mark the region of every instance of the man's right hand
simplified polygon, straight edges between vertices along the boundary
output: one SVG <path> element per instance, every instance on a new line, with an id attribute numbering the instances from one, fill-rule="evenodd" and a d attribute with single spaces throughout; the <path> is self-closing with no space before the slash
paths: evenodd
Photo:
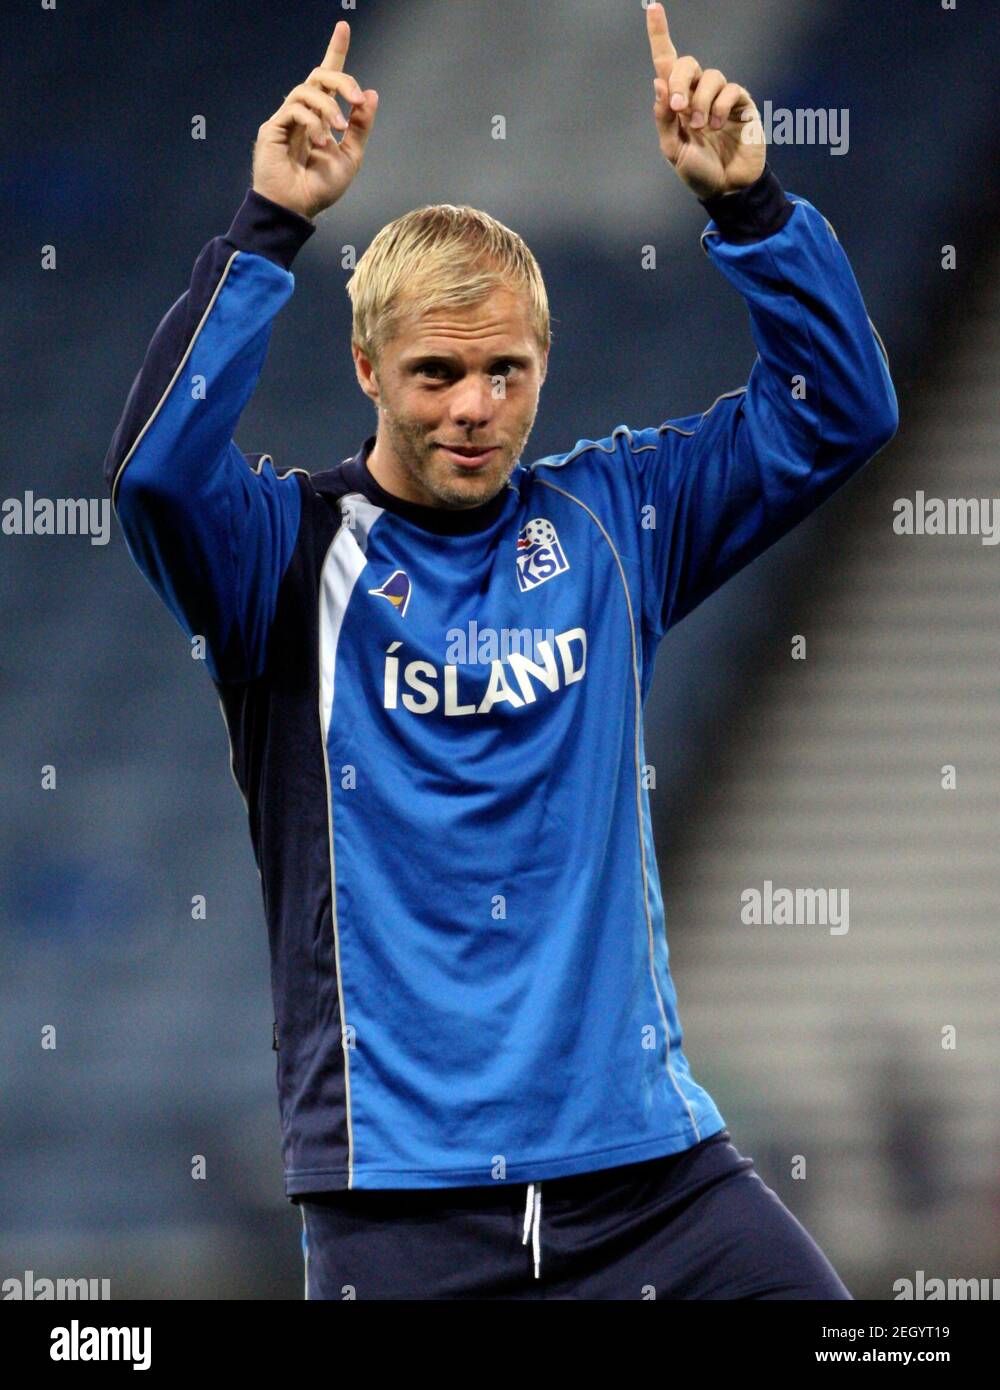
<path id="1" fill-rule="evenodd" d="M 256 192 L 312 220 L 343 195 L 361 167 L 365 147 L 373 125 L 379 97 L 375 89 L 361 90 L 355 79 L 342 71 L 350 40 L 350 26 L 342 20 L 335 27 L 323 63 L 287 95 L 283 104 L 259 129 L 253 155 L 253 187 Z M 333 94 L 342 96 L 352 107 L 349 123 L 344 117 Z M 339 144 L 333 137 L 331 127 L 345 132 Z"/>

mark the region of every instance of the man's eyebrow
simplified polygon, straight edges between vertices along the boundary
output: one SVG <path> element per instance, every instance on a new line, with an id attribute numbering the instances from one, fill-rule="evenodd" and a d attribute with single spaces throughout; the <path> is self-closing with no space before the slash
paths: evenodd
<path id="1" fill-rule="evenodd" d="M 454 354 L 439 352 L 431 352 L 417 354 L 403 358 L 400 365 L 405 370 L 429 364 L 455 365 L 461 363 L 461 358 Z M 531 365 L 531 356 L 515 351 L 505 352 L 501 351 L 494 355 L 490 362 L 508 361 L 520 366 L 527 367 Z"/>

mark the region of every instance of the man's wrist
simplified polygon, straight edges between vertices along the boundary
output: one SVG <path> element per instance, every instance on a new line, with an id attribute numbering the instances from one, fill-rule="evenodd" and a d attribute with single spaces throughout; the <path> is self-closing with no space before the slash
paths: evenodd
<path id="1" fill-rule="evenodd" d="M 737 244 L 747 244 L 769 237 L 782 229 L 794 210 L 781 185 L 769 164 L 765 163 L 764 171 L 755 182 L 741 189 L 724 194 L 715 194 L 699 201 L 713 220 L 722 239 Z"/>
<path id="2" fill-rule="evenodd" d="M 262 255 L 289 269 L 295 256 L 316 230 L 315 222 L 295 211 L 275 202 L 251 187 L 247 191 L 225 238 L 240 249 Z"/>

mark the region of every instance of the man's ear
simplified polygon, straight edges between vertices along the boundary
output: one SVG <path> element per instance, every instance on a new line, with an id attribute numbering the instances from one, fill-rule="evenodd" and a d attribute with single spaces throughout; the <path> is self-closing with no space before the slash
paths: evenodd
<path id="1" fill-rule="evenodd" d="M 380 396 L 380 390 L 375 368 L 371 361 L 357 343 L 352 343 L 351 348 L 358 381 L 361 388 L 377 406 Z"/>

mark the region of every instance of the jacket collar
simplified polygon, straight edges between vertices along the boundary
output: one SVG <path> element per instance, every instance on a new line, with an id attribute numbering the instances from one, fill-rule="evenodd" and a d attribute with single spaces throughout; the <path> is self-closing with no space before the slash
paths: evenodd
<path id="1" fill-rule="evenodd" d="M 486 530 L 494 524 L 506 507 L 511 492 L 518 493 L 520 480 L 524 470 L 518 465 L 505 485 L 494 498 L 476 507 L 461 509 L 427 506 L 402 499 L 386 491 L 369 471 L 367 460 L 377 438 L 371 434 L 353 457 L 345 460 L 338 471 L 348 484 L 348 491 L 360 492 L 374 504 L 406 519 L 423 529 L 436 534 L 470 534 Z"/>

